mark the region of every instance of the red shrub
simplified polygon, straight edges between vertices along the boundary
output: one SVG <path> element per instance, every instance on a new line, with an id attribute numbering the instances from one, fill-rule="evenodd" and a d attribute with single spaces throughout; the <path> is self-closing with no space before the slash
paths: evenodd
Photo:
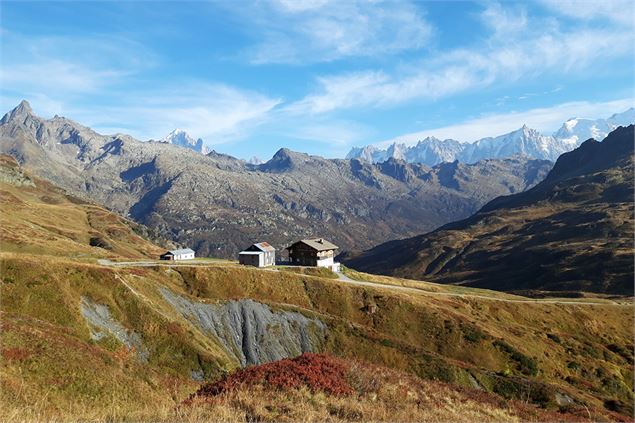
<path id="1" fill-rule="evenodd" d="M 314 391 L 320 391 L 337 395 L 346 395 L 354 393 L 346 377 L 350 366 L 344 361 L 325 354 L 305 353 L 293 359 L 286 359 L 261 365 L 241 369 L 230 375 L 225 376 L 219 381 L 202 386 L 197 392 L 190 397 L 190 401 L 197 397 L 214 397 L 241 387 L 260 385 L 276 389 L 290 389 L 305 386 Z"/>
<path id="2" fill-rule="evenodd" d="M 2 349 L 1 355 L 4 359 L 9 360 L 21 361 L 26 359 L 30 357 L 32 353 L 26 349 L 16 347 L 12 348 Z"/>

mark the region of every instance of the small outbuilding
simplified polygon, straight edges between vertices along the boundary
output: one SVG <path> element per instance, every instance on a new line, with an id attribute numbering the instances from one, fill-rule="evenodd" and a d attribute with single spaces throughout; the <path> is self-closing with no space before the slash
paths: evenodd
<path id="1" fill-rule="evenodd" d="M 188 248 L 184 249 L 180 249 L 170 250 L 160 256 L 160 260 L 174 260 L 172 261 L 181 260 L 190 260 L 195 258 L 195 252 L 191 249 Z"/>
<path id="2" fill-rule="evenodd" d="M 320 238 L 306 239 L 298 241 L 286 248 L 289 256 L 289 260 L 292 265 L 324 267 L 337 271 L 339 270 L 339 263 L 334 263 L 335 252 L 339 247 L 330 242 Z"/>
<path id="3" fill-rule="evenodd" d="M 258 267 L 266 267 L 275 265 L 275 248 L 266 242 L 252 244 L 252 245 L 239 253 L 239 264 L 248 265 Z"/>

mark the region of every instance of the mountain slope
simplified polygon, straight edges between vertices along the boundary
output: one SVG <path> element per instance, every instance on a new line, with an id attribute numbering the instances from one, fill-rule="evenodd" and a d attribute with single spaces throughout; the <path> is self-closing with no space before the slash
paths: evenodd
<path id="1" fill-rule="evenodd" d="M 416 292 L 406 293 L 379 286 L 355 286 L 324 278 L 283 271 L 275 272 L 226 264 L 173 267 L 110 267 L 48 255 L 2 254 L 0 334 L 2 360 L 0 366 L 0 403 L 8 405 L 0 410 L 2 420 L 83 420 L 178 420 L 174 409 L 206 380 L 212 382 L 244 365 L 240 357 L 252 356 L 254 365 L 299 355 L 303 352 L 326 352 L 347 359 L 366 361 L 411 374 L 410 381 L 428 392 L 438 388 L 472 402 L 469 406 L 475 413 L 492 400 L 502 405 L 509 399 L 531 404 L 538 418 L 552 421 L 533 404 L 557 413 L 560 408 L 594 420 L 619 419 L 616 410 L 627 416 L 632 413 L 632 307 L 607 301 L 589 305 L 504 301 L 514 296 L 463 288 L 464 297 L 441 295 L 447 287 L 410 281 Z M 380 390 L 394 386 L 378 373 L 373 386 Z M 461 419 L 460 408 L 456 410 L 445 418 Z M 409 396 L 397 391 L 398 399 Z"/>
<path id="2" fill-rule="evenodd" d="M 569 291 L 585 291 L 633 295 L 633 144 L 634 134 L 633 125 L 613 131 L 602 143 L 590 139 L 577 149 L 561 156 L 545 180 L 526 192 L 493 200 L 472 217 L 443 227 L 426 235 L 387 243 L 345 260 L 346 265 L 365 271 L 508 291 L 530 290 Z"/>
<path id="3" fill-rule="evenodd" d="M 0 155 L 0 241 L 3 252 L 48 254 L 65 256 L 86 257 L 123 257 L 132 258 L 157 257 L 163 250 L 145 239 L 148 234 L 147 228 L 122 218 L 97 205 L 85 202 L 68 194 L 44 180 L 25 174 L 14 159 L 9 156 Z"/>
<path id="4" fill-rule="evenodd" d="M 357 160 L 330 160 L 282 149 L 268 162 L 257 166 L 216 152 L 204 155 L 166 143 L 151 142 L 143 143 L 125 135 L 103 136 L 66 118 L 40 119 L 25 102 L 3 118 L 0 124 L 0 152 L 12 155 L 29 171 L 56 184 L 73 194 L 100 203 L 157 231 L 164 237 L 194 248 L 199 255 L 230 257 L 255 241 L 267 240 L 277 248 L 283 248 L 293 239 L 315 236 L 328 238 L 344 249 L 363 249 L 391 239 L 413 235 L 470 215 L 494 197 L 524 190 L 540 182 L 552 163 L 521 158 L 484 161 L 473 165 L 446 163 L 433 168 L 395 160 L 376 166 Z"/>

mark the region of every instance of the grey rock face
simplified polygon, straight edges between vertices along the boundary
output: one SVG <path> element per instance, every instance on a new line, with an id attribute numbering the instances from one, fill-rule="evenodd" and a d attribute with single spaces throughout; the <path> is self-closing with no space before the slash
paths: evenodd
<path id="1" fill-rule="evenodd" d="M 112 317 L 107 306 L 96 303 L 86 297 L 82 297 L 80 305 L 80 310 L 82 315 L 91 327 L 91 338 L 97 341 L 103 338 L 108 334 L 114 336 L 117 340 L 136 353 L 138 359 L 143 362 L 147 362 L 149 357 L 148 349 L 144 345 L 140 336 L 135 332 L 126 329 Z"/>
<path id="2" fill-rule="evenodd" d="M 17 162 L 13 161 L 6 165 L 0 166 L 0 182 L 20 187 L 21 186 L 31 187 L 35 187 L 35 184 L 31 178 L 30 178 L 22 172 Z"/>
<path id="3" fill-rule="evenodd" d="M 318 319 L 310 319 L 299 313 L 284 311 L 274 311 L 267 305 L 251 300 L 230 301 L 224 304 L 207 304 L 193 301 L 175 294 L 168 289 L 160 288 L 162 295 L 180 313 L 204 332 L 216 338 L 225 348 L 230 356 L 234 357 L 242 366 L 254 365 L 300 355 L 304 352 L 316 352 L 321 350 L 327 334 L 327 326 Z"/>

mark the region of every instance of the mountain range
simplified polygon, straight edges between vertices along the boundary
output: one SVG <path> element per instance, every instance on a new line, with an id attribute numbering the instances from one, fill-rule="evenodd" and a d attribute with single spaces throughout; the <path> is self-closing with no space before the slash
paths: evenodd
<path id="1" fill-rule="evenodd" d="M 592 139 L 585 141 L 580 147 L 559 157 L 554 167 L 543 181 L 531 189 L 514 195 L 496 198 L 483 207 L 478 213 L 464 220 L 446 225 L 430 233 L 407 239 L 385 243 L 361 254 L 351 254 L 343 260 L 348 266 L 368 272 L 507 291 L 583 291 L 633 295 L 633 267 L 634 188 L 633 157 L 634 125 L 615 129 L 601 143 Z"/>
<path id="2" fill-rule="evenodd" d="M 433 167 L 393 159 L 376 165 L 359 160 L 326 159 L 281 149 L 267 162 L 256 165 L 213 151 L 205 155 L 165 142 L 141 142 L 125 134 L 102 135 L 69 119 L 57 116 L 48 120 L 37 117 L 25 100 L 0 120 L 0 152 L 13 156 L 27 171 L 52 182 L 75 195 L 101 204 L 148 227 L 162 237 L 195 249 L 200 256 L 231 257 L 255 241 L 268 241 L 279 249 L 298 238 L 320 236 L 329 239 L 344 250 L 369 248 L 381 242 L 415 235 L 471 215 L 487 202 L 498 196 L 523 191 L 541 181 L 551 167 L 552 162 L 521 157 L 481 161 L 475 164 L 443 163 Z"/>
<path id="3" fill-rule="evenodd" d="M 635 123 L 635 108 L 630 108 L 624 112 L 613 115 L 607 119 L 590 119 L 574 118 L 567 120 L 553 135 L 548 136 L 526 126 L 504 135 L 480 139 L 471 143 L 465 143 L 451 139 L 441 140 L 434 137 L 428 137 L 411 146 L 396 142 L 384 149 L 372 145 L 353 148 L 346 157 L 350 159 L 355 158 L 372 163 L 379 163 L 392 158 L 403 160 L 409 163 L 420 163 L 432 166 L 444 162 L 460 161 L 466 163 L 473 163 L 483 159 L 502 158 L 518 155 L 525 155 L 532 158 L 554 161 L 562 154 L 577 147 L 584 141 L 591 138 L 601 141 L 615 128 Z"/>

